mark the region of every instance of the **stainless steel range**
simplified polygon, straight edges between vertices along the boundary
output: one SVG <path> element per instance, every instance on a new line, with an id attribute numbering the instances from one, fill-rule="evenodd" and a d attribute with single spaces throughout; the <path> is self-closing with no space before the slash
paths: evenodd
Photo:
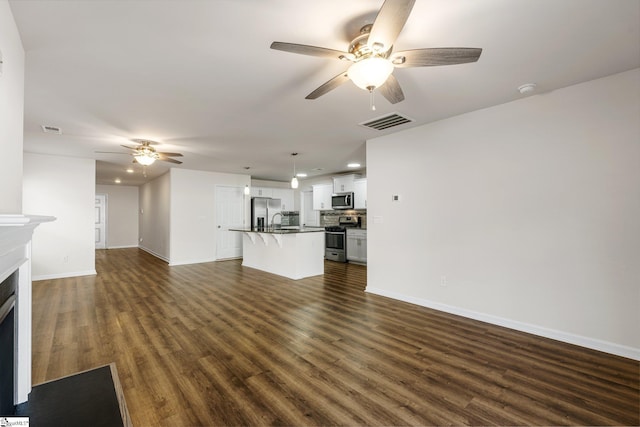
<path id="1" fill-rule="evenodd" d="M 356 227 L 358 224 L 358 218 L 355 216 L 340 216 L 338 222 L 339 225 L 325 227 L 325 259 L 340 262 L 346 262 L 346 229 L 350 227 Z"/>

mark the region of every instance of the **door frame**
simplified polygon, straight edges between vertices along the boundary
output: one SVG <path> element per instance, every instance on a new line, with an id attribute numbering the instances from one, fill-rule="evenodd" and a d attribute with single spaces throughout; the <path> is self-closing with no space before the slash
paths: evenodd
<path id="1" fill-rule="evenodd" d="M 242 197 L 242 212 L 237 225 L 238 228 L 243 228 L 246 223 L 246 219 L 247 205 L 246 201 L 248 196 L 244 194 L 244 186 L 234 185 L 216 184 L 214 188 L 215 212 L 215 228 L 216 232 L 215 243 L 215 260 L 237 259 L 242 257 L 242 237 L 240 232 L 232 232 L 237 233 L 240 240 L 240 254 L 229 257 L 224 257 L 220 255 L 221 251 L 219 245 L 221 236 L 217 233 L 222 232 L 220 219 L 218 213 L 219 213 L 220 201 L 218 195 L 218 191 L 223 188 L 231 188 L 237 190 Z"/>
<path id="2" fill-rule="evenodd" d="M 101 198 L 103 199 L 103 204 L 102 202 L 103 210 L 101 213 L 103 220 L 104 224 L 103 229 L 103 237 L 102 241 L 103 243 L 103 247 L 98 247 L 96 241 L 95 249 L 107 249 L 107 244 L 108 210 L 108 194 L 104 193 L 96 193 L 95 196 L 96 199 Z"/>

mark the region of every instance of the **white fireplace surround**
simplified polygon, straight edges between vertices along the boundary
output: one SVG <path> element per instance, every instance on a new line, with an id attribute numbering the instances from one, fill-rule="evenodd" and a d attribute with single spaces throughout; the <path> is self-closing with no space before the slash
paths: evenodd
<path id="1" fill-rule="evenodd" d="M 55 221 L 56 217 L 44 216 L 24 215 L 18 214 L 14 215 L 0 214 L 0 284 L 18 269 L 18 280 L 14 310 L 15 318 L 15 353 L 14 404 L 26 402 L 31 391 L 31 357 L 32 321 L 31 242 L 34 229 L 41 223 Z"/>

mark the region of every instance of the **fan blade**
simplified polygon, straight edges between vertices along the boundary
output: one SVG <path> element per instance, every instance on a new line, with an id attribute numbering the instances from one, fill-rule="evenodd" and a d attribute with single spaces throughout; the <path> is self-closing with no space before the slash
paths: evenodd
<path id="1" fill-rule="evenodd" d="M 385 52 L 391 48 L 399 34 L 403 28 L 410 14 L 416 0 L 385 0 L 373 24 L 366 44 L 374 51 Z"/>
<path id="2" fill-rule="evenodd" d="M 428 66 L 450 65 L 477 62 L 483 49 L 479 48 L 424 48 L 393 53 L 390 59 L 396 68 L 402 68 Z"/>
<path id="3" fill-rule="evenodd" d="M 122 147 L 133 150 L 135 150 L 139 147 L 134 147 L 123 145 L 121 145 Z"/>
<path id="4" fill-rule="evenodd" d="M 349 78 L 346 71 L 336 76 L 319 87 L 311 93 L 304 98 L 306 99 L 316 99 L 346 82 L 349 81 Z"/>
<path id="5" fill-rule="evenodd" d="M 156 154 L 167 156 L 177 157 L 181 157 L 184 156 L 180 153 L 161 152 L 159 152 Z"/>
<path id="6" fill-rule="evenodd" d="M 351 61 L 355 60 L 355 56 L 351 53 L 325 48 L 307 45 L 298 44 L 281 42 L 273 42 L 270 47 L 272 49 L 299 54 L 335 59 L 349 60 Z"/>
<path id="7" fill-rule="evenodd" d="M 179 164 L 182 164 L 182 162 L 171 158 L 160 155 L 159 157 L 158 155 L 158 160 L 163 161 Z"/>
<path id="8" fill-rule="evenodd" d="M 405 98 L 402 90 L 396 78 L 391 74 L 386 81 L 382 86 L 378 88 L 380 92 L 391 104 L 395 104 L 404 100 Z"/>

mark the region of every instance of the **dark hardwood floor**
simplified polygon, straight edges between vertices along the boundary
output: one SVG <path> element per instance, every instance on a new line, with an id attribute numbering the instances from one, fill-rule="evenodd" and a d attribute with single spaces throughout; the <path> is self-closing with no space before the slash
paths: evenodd
<path id="1" fill-rule="evenodd" d="M 640 362 L 549 340 L 365 293 L 367 267 L 326 262 L 326 275 L 295 281 L 240 266 L 240 260 L 172 267 L 138 249 L 97 250 L 96 260 L 98 275 L 33 282 L 33 384 L 115 362 L 134 426 L 376 425 L 640 425 Z"/>

